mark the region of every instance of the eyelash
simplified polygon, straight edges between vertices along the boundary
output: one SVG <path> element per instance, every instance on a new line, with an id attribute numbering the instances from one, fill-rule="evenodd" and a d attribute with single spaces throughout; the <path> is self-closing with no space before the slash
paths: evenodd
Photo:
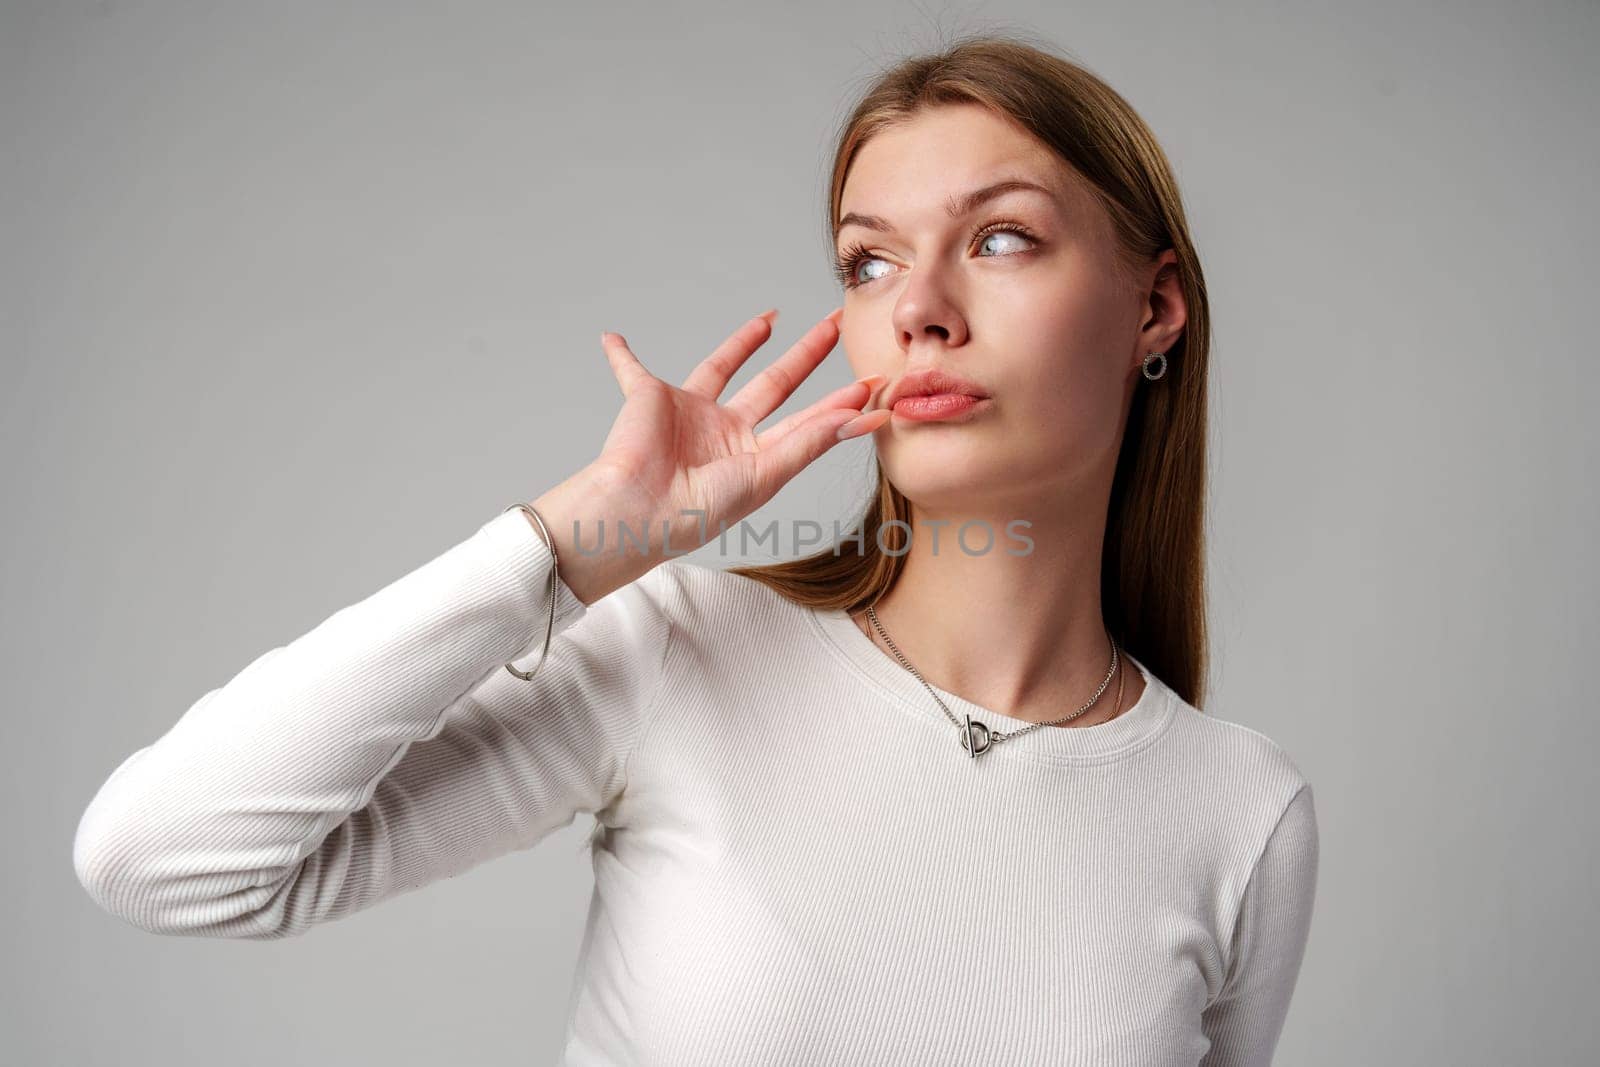
<path id="1" fill-rule="evenodd" d="M 873 255 L 859 242 L 849 246 L 837 257 L 834 270 L 839 283 L 844 289 L 852 289 L 867 283 L 855 280 L 855 274 L 862 262 L 868 259 L 882 258 Z M 1023 225 L 1009 220 L 1000 220 L 976 229 L 969 239 L 969 244 L 996 232 L 1013 232 L 1036 244 L 1038 239 Z"/>

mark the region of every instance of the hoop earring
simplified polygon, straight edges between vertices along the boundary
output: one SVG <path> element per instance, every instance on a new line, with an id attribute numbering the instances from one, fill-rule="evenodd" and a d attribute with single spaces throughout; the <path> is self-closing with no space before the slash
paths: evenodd
<path id="1" fill-rule="evenodd" d="M 1142 370 L 1145 378 L 1149 380 L 1156 380 L 1164 376 L 1167 369 L 1167 359 L 1164 353 L 1158 352 L 1151 352 L 1143 359 Z M 1159 369 L 1152 373 L 1151 366 L 1159 362 Z"/>

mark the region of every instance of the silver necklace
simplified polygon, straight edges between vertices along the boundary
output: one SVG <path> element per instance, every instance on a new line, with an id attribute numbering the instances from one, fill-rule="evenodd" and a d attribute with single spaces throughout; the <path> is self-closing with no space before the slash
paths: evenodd
<path id="1" fill-rule="evenodd" d="M 1119 660 L 1118 646 L 1107 630 L 1111 650 L 1111 665 L 1107 675 L 1089 701 L 1076 711 L 1062 718 L 1042 723 L 1034 723 L 1012 732 L 992 731 L 983 723 L 972 720 L 971 715 L 964 715 L 962 720 L 958 720 L 933 688 L 913 665 L 908 661 L 885 631 L 873 607 L 869 605 L 865 612 L 870 622 L 901 664 L 921 682 L 951 721 L 960 731 L 960 743 L 973 759 L 989 750 L 992 745 L 1019 737 L 1036 729 L 1070 721 L 1091 709 L 1105 691 L 1111 679 L 1116 673 Z"/>

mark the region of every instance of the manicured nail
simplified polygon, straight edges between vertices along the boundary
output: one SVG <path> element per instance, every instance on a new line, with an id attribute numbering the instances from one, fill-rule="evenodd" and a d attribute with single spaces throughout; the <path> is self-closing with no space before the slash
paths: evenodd
<path id="1" fill-rule="evenodd" d="M 872 423 L 877 411 L 863 413 L 854 417 L 840 427 L 836 434 L 837 440 L 843 440 L 857 436 L 867 431 L 868 427 Z"/>
<path id="2" fill-rule="evenodd" d="M 770 325 L 775 323 L 779 313 L 778 308 L 774 308 L 762 313 L 757 317 L 762 317 L 767 319 Z"/>
<path id="3" fill-rule="evenodd" d="M 858 379 L 854 384 L 865 384 L 869 387 L 869 391 L 874 390 L 881 384 L 887 380 L 886 375 L 875 373 Z"/>

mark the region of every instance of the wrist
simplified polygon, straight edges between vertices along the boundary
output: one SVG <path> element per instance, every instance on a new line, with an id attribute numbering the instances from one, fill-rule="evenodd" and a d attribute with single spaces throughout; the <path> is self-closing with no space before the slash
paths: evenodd
<path id="1" fill-rule="evenodd" d="M 645 574 L 659 562 L 652 545 L 646 538 L 646 551 L 620 535 L 619 524 L 625 522 L 632 531 L 648 532 L 648 515 L 632 513 L 638 507 L 627 485 L 620 485 L 603 472 L 586 467 L 530 502 L 545 524 L 555 547 L 558 574 L 577 598 L 587 606 Z M 524 519 L 533 525 L 532 519 L 524 514 Z"/>

